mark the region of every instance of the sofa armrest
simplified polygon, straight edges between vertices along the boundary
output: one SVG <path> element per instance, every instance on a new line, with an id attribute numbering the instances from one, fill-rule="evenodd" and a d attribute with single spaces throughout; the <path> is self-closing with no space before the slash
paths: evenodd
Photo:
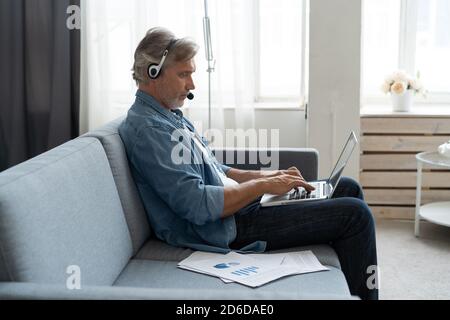
<path id="1" fill-rule="evenodd" d="M 228 166 L 239 169 L 245 170 L 276 169 L 286 169 L 292 166 L 296 166 L 301 172 L 304 178 L 308 181 L 317 180 L 318 174 L 318 159 L 319 155 L 317 150 L 312 148 L 253 148 L 249 149 L 235 148 L 215 148 L 213 151 L 219 162 Z"/>
<path id="2" fill-rule="evenodd" d="M 170 288 L 144 288 L 128 287 L 106 286 L 84 286 L 79 290 L 71 290 L 59 285 L 30 283 L 8 282 L 0 283 L 0 300 L 64 300 L 267 300 L 330 299 L 335 300 L 354 299 L 354 297 L 348 296 L 338 296 L 334 295 L 326 296 L 312 296 L 306 292 L 305 294 L 293 293 L 281 293 L 273 291 L 249 290 L 222 290 Z"/>

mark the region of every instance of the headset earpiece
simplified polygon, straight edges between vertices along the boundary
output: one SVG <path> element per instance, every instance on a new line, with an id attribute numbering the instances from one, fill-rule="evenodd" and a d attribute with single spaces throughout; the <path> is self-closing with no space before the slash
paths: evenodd
<path id="1" fill-rule="evenodd" d="M 159 64 L 150 64 L 147 71 L 148 71 L 148 75 L 150 78 L 151 79 L 156 79 L 159 75 L 162 67 L 165 61 L 170 49 L 177 40 L 176 39 L 172 39 L 167 47 L 164 52 Z"/>
<path id="2" fill-rule="evenodd" d="M 151 64 L 148 68 L 148 74 L 151 79 L 156 79 L 159 75 L 162 67 L 167 56 L 169 52 L 167 49 L 166 49 L 159 64 Z"/>
<path id="3" fill-rule="evenodd" d="M 154 64 L 151 64 L 148 69 L 148 74 L 151 79 L 156 79 L 156 77 L 157 77 L 159 73 L 159 69 L 158 65 Z"/>

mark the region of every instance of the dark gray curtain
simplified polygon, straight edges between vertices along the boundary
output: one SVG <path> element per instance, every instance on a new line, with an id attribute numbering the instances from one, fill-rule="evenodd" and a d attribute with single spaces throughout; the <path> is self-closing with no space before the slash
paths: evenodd
<path id="1" fill-rule="evenodd" d="M 26 160 L 67 141 L 77 136 L 79 131 L 79 81 L 80 59 L 80 30 L 69 30 L 66 25 L 66 21 L 69 16 L 66 12 L 69 5 L 79 5 L 79 0 L 0 0 L 0 171 Z"/>

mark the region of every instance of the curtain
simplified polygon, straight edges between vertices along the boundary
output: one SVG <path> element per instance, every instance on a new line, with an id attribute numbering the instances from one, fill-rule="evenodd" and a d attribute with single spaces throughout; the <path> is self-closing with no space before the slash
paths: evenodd
<path id="1" fill-rule="evenodd" d="M 0 5 L 0 93 L 0 171 L 26 160 L 77 136 L 79 131 L 79 39 L 79 30 L 69 30 L 66 25 L 67 15 L 66 11 L 69 5 L 77 5 L 80 1 L 58 0 L 1 0 Z"/>
<path id="2" fill-rule="evenodd" d="M 126 113 L 134 100 L 136 86 L 131 76 L 131 68 L 135 49 L 147 30 L 155 26 L 162 26 L 171 30 L 178 37 L 191 37 L 201 46 L 196 58 L 197 72 L 193 75 L 196 86 L 194 101 L 185 101 L 190 110 L 204 110 L 201 126 L 203 130 L 207 129 L 208 83 L 207 65 L 205 55 L 203 36 L 204 1 L 196 0 L 131 0 L 127 1 L 117 0 L 104 0 L 88 1 L 82 0 L 82 14 L 84 19 L 82 29 L 82 60 L 81 75 L 82 89 L 81 132 L 86 132 Z M 235 108 L 232 126 L 243 128 L 253 128 L 254 79 L 253 38 L 252 30 L 255 23 L 252 19 L 253 1 L 224 1 L 210 0 L 208 8 L 211 24 L 213 53 L 216 60 L 215 70 L 212 74 L 212 128 L 223 130 L 226 124 L 223 109 L 230 107 Z"/>

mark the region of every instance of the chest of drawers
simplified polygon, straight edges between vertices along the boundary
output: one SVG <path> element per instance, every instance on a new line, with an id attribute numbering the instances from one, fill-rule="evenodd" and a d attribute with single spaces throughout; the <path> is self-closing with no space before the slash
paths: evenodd
<path id="1" fill-rule="evenodd" d="M 417 165 L 415 155 L 420 152 L 437 150 L 438 145 L 450 140 L 450 115 L 436 115 L 423 113 L 413 114 L 387 113 L 381 114 L 361 114 L 361 129 L 360 182 L 363 187 L 366 199 L 375 216 L 379 218 L 406 219 L 414 219 L 416 190 Z M 450 170 L 424 165 L 422 183 L 422 204 L 438 201 L 450 201 Z"/>

